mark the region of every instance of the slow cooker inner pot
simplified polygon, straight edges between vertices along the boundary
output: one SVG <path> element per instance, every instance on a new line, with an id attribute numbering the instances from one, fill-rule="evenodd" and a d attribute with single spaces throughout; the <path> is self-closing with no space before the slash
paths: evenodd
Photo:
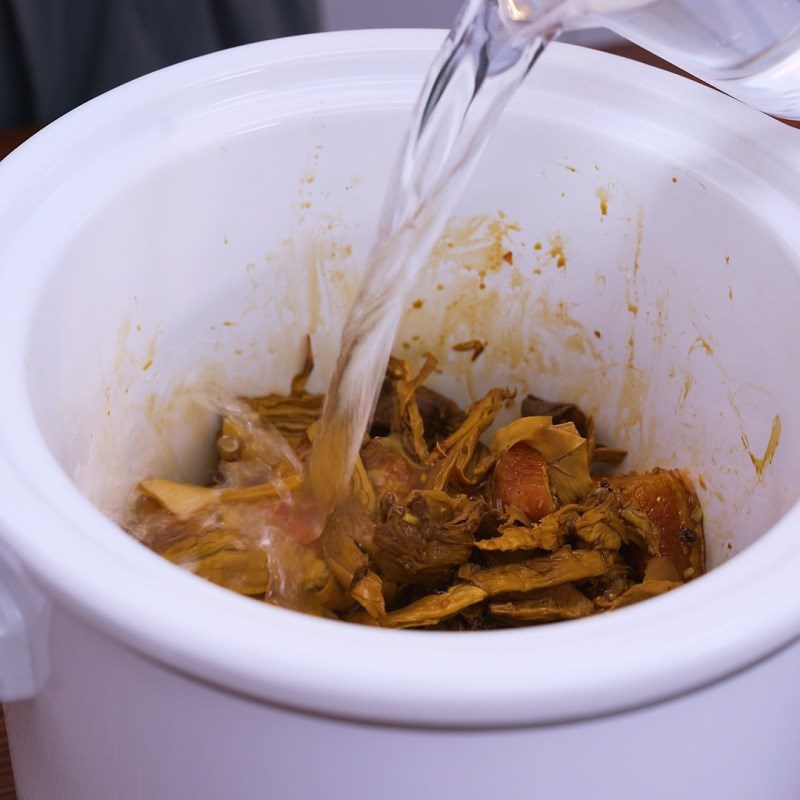
<path id="1" fill-rule="evenodd" d="M 796 258 L 747 204 L 703 176 L 708 153 L 690 151 L 668 132 L 655 132 L 660 148 L 616 124 L 594 123 L 567 106 L 556 114 L 523 93 L 505 116 L 409 303 L 396 351 L 415 362 L 431 351 L 442 363 L 432 385 L 466 403 L 496 384 L 577 403 L 596 416 L 601 440 L 629 449 L 627 470 L 680 466 L 691 472 L 705 510 L 709 563 L 714 567 L 743 549 L 774 523 L 796 499 L 796 426 L 787 423 L 800 403 L 796 349 L 800 292 Z M 301 358 L 303 337 L 310 332 L 317 364 L 311 386 L 323 388 L 335 357 L 341 322 L 355 291 L 393 158 L 407 115 L 407 103 L 342 104 L 264 121 L 263 107 L 234 132 L 189 119 L 161 148 L 141 144 L 125 157 L 105 157 L 105 185 L 51 264 L 30 334 L 28 358 L 30 393 L 40 427 L 59 462 L 89 498 L 112 515 L 119 514 L 135 481 L 149 474 L 196 480 L 207 468 L 216 421 L 192 402 L 195 388 L 211 380 L 239 394 L 285 389 Z M 452 344 L 478 338 L 488 345 L 474 364 Z"/>

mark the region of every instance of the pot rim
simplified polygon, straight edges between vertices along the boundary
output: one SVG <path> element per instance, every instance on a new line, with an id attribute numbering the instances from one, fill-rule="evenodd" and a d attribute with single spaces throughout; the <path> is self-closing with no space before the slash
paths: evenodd
<path id="1" fill-rule="evenodd" d="M 24 293 L 25 281 L 9 254 L 21 214 L 36 215 L 25 190 L 92 136 L 98 137 L 109 120 L 144 109 L 168 106 L 174 93 L 301 58 L 359 55 L 363 66 L 414 51 L 427 61 L 441 42 L 444 31 L 380 30 L 318 34 L 251 45 L 198 58 L 133 81 L 78 108 L 40 132 L 0 165 L 0 239 L 0 281 L 7 305 L 18 310 L 0 321 L 0 369 L 6 380 L 0 408 L 0 542 L 20 559 L 27 572 L 59 603 L 124 644 L 194 678 L 240 694 L 305 711 L 379 723 L 433 726 L 498 726 L 548 723 L 594 716 L 645 705 L 698 688 L 751 665 L 800 636 L 800 601 L 795 590 L 800 558 L 795 536 L 800 524 L 799 504 L 742 554 L 676 592 L 616 612 L 557 625 L 512 630 L 460 633 L 381 630 L 315 618 L 248 600 L 177 569 L 130 538 L 83 497 L 62 470 L 42 437 L 30 405 L 26 363 L 27 332 L 35 305 Z M 718 135 L 717 140 L 741 144 L 729 159 L 736 169 L 749 169 L 782 193 L 788 208 L 800 209 L 800 139 L 795 131 L 717 92 L 665 72 L 607 54 L 556 43 L 546 55 L 547 72 L 567 93 L 576 71 L 628 95 L 630 105 L 649 115 L 654 99 Z M 771 224 L 790 240 L 794 220 L 786 214 Z"/>

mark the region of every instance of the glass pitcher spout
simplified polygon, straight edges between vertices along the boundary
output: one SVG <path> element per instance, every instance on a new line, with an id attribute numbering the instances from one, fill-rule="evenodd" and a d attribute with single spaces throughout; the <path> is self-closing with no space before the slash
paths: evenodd
<path id="1" fill-rule="evenodd" d="M 795 120 L 800 119 L 800 0 L 560 0 L 503 0 L 507 20 L 523 22 L 527 13 L 545 11 L 552 16 L 554 26 L 569 29 L 592 27 L 606 27 L 712 85 L 744 102 L 772 115 Z"/>

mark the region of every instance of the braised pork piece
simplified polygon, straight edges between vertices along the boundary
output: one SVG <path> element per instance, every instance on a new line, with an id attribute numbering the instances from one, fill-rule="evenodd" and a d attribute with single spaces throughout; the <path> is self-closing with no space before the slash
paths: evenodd
<path id="1" fill-rule="evenodd" d="M 516 402 L 512 392 L 498 387 L 466 409 L 423 384 L 437 366 L 430 356 L 417 374 L 405 360 L 392 357 L 375 414 L 354 469 L 351 496 L 335 507 L 317 541 L 301 545 L 291 535 L 291 510 L 322 409 L 322 396 L 308 392 L 305 385 L 314 365 L 309 354 L 302 372 L 293 379 L 289 395 L 271 395 L 228 403 L 222 413 L 216 470 L 208 487 L 157 479 L 142 480 L 126 528 L 163 557 L 215 583 L 248 596 L 331 618 L 383 627 L 452 630 L 481 630 L 568 620 L 610 610 L 661 594 L 701 575 L 705 567 L 702 511 L 688 477 L 678 469 L 656 469 L 646 474 L 608 474 L 625 459 L 625 451 L 596 442 L 593 419 L 574 405 L 528 396 L 521 401 L 521 417 L 485 436 L 502 406 Z"/>

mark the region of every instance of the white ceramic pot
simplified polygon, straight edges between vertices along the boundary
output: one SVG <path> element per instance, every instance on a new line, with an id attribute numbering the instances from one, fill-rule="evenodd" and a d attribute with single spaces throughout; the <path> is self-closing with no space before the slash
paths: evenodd
<path id="1" fill-rule="evenodd" d="M 465 401 L 496 383 L 579 402 L 596 414 L 603 439 L 631 448 L 630 468 L 679 465 L 692 471 L 706 511 L 711 573 L 679 591 L 612 614 L 540 628 L 464 634 L 375 630 L 303 616 L 227 593 L 163 561 L 122 532 L 100 509 L 118 512 L 135 478 L 150 474 L 192 477 L 207 460 L 214 421 L 191 405 L 191 388 L 211 378 L 243 393 L 286 388 L 309 330 L 318 359 L 316 386 L 324 385 L 409 108 L 442 32 L 372 31 L 296 38 L 218 53 L 156 73 L 98 98 L 48 127 L 0 165 L 0 557 L 0 690 L 6 706 L 13 759 L 21 800 L 217 800 L 221 798 L 596 797 L 796 798 L 800 792 L 800 611 L 797 488 L 800 391 L 800 140 L 795 132 L 699 85 L 603 54 L 556 44 L 526 82 L 502 120 L 448 233 L 412 297 L 397 348 L 413 358 L 430 349 L 444 361 L 439 385 Z M 473 337 L 489 343 L 473 366 L 450 345 Z"/>

